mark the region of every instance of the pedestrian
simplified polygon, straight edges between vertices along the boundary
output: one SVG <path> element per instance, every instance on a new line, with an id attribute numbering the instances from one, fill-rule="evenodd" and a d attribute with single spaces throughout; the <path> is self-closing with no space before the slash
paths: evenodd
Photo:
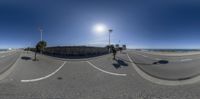
<path id="1" fill-rule="evenodd" d="M 115 48 L 112 48 L 113 58 L 113 60 L 116 60 L 115 56 L 116 58 L 116 55 L 117 52 Z"/>

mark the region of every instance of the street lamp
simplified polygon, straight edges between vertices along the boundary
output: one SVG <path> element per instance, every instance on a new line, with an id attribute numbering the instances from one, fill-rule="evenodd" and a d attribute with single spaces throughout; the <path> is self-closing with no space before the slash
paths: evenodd
<path id="1" fill-rule="evenodd" d="M 111 48 L 110 50 L 111 45 L 110 41 L 112 41 L 110 39 L 111 33 L 114 31 L 111 29 L 108 30 L 109 34 L 109 54 L 111 52 Z"/>
<path id="2" fill-rule="evenodd" d="M 40 39 L 42 42 L 43 38 L 43 30 L 40 26 L 39 29 L 41 36 L 40 34 Z"/>

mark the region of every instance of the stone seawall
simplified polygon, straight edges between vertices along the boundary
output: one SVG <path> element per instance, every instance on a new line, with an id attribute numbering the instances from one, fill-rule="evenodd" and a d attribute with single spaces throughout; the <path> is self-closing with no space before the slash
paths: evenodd
<path id="1" fill-rule="evenodd" d="M 85 58 L 98 56 L 106 54 L 108 54 L 108 49 L 103 47 L 94 47 L 78 46 L 65 46 L 67 47 L 63 46 L 65 47 L 47 47 L 43 53 L 44 54 L 57 57 L 75 58 Z"/>

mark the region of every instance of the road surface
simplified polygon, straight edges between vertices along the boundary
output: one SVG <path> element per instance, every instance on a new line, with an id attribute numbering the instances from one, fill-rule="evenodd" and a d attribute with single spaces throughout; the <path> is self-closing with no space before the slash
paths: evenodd
<path id="1" fill-rule="evenodd" d="M 193 84 L 172 86 L 163 85 L 154 83 L 142 77 L 133 66 L 141 67 L 144 66 L 143 68 L 149 72 L 151 69 L 151 73 L 162 77 L 164 73 L 160 73 L 158 75 L 156 70 L 147 68 L 147 70 L 144 65 L 134 65 L 128 56 L 135 59 L 134 62 L 143 62 L 150 63 L 155 62 L 150 59 L 157 58 L 161 58 L 172 59 L 168 57 L 159 56 L 159 57 L 152 55 L 152 56 L 139 52 L 132 51 L 130 52 L 118 53 L 117 60 L 112 60 L 112 55 L 105 55 L 101 57 L 82 61 L 80 60 L 75 61 L 65 60 L 61 60 L 51 57 L 42 55 L 38 55 L 39 61 L 31 61 L 34 57 L 34 53 L 29 52 L 29 53 L 22 52 L 15 62 L 9 70 L 10 72 L 4 79 L 0 80 L 0 98 L 3 99 L 68 99 L 200 99 L 199 91 L 200 93 L 200 81 Z M 163 66 L 170 68 L 168 64 L 159 64 L 160 68 Z M 16 55 L 14 54 L 10 56 L 4 60 L 9 60 Z M 143 54 L 149 57 L 145 57 L 136 54 Z M 177 60 L 182 59 L 182 57 L 173 58 Z M 178 64 L 183 62 L 175 62 L 173 64 Z M 189 56 L 186 58 L 191 58 L 194 56 Z M 198 58 L 196 55 L 194 59 Z M 172 72 L 167 70 L 166 72 Z M 178 72 L 178 75 L 182 77 Z M 191 61 L 188 60 L 186 63 Z M 151 66 L 154 68 L 154 65 Z"/>
<path id="2" fill-rule="evenodd" d="M 133 51 L 129 53 L 131 57 L 134 61 L 137 66 L 141 69 L 147 73 L 151 75 L 162 79 L 173 80 L 181 80 L 188 79 L 192 77 L 198 76 L 200 73 L 200 55 L 192 55 L 174 56 L 156 55 L 146 53 L 137 51 Z"/>
<path id="3" fill-rule="evenodd" d="M 0 53 L 0 74 L 5 72 L 6 71 L 15 63 L 19 56 L 20 52 L 14 51 L 10 52 L 8 52 Z"/>

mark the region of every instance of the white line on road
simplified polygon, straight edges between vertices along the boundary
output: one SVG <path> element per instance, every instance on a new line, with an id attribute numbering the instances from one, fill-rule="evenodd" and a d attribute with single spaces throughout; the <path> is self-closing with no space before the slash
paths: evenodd
<path id="1" fill-rule="evenodd" d="M 157 60 L 158 61 L 163 59 L 151 57 L 141 54 L 137 53 L 135 54 L 142 56 L 146 58 Z"/>
<path id="2" fill-rule="evenodd" d="M 141 56 L 145 57 L 147 57 L 149 56 L 143 55 Z"/>
<path id="3" fill-rule="evenodd" d="M 1 74 L 1 76 L 0 76 L 0 80 L 2 80 L 10 74 L 16 66 L 16 63 L 18 63 L 19 60 L 20 60 L 21 54 L 19 55 L 15 62 L 13 63 L 12 62 L 8 66 L 11 66 L 8 70 L 6 70 L 4 73 Z M 11 65 L 12 65 L 12 66 Z"/>
<path id="4" fill-rule="evenodd" d="M 183 59 L 179 61 L 182 61 L 180 62 L 190 61 L 193 59 Z"/>
<path id="5" fill-rule="evenodd" d="M 86 62 L 96 69 L 102 72 L 113 75 L 120 76 L 127 76 L 127 74 L 121 74 L 109 72 L 101 69 L 96 66 L 90 62 L 88 61 L 86 61 Z"/>
<path id="6" fill-rule="evenodd" d="M 127 53 L 127 56 L 130 62 L 133 63 L 135 63 L 133 61 Z"/>
<path id="7" fill-rule="evenodd" d="M 177 81 L 164 80 L 162 79 L 156 78 L 147 74 L 143 71 L 138 68 L 140 67 L 138 67 L 133 63 L 132 64 L 133 67 L 140 76 L 145 79 L 152 82 L 153 83 L 162 85 L 173 86 L 181 85 L 192 84 L 199 82 L 200 82 L 200 76 L 195 77 L 187 80 Z M 128 57 L 131 62 L 133 62 L 133 60 L 132 60 L 128 54 L 127 55 Z"/>
<path id="8" fill-rule="evenodd" d="M 17 52 L 12 53 L 8 52 L 10 53 L 6 55 L 2 55 L 1 58 L 7 57 L 15 54 Z"/>
<path id="9" fill-rule="evenodd" d="M 26 80 L 22 80 L 20 81 L 24 83 L 29 82 L 33 82 L 43 80 L 48 78 L 52 76 L 58 72 L 66 63 L 66 61 L 64 61 L 64 63 L 56 70 L 50 74 L 43 77 L 38 78 L 34 79 Z"/>
<path id="10" fill-rule="evenodd" d="M 147 56 L 142 54 L 136 53 L 135 54 L 145 57 L 149 57 Z"/>
<path id="11" fill-rule="evenodd" d="M 154 59 L 156 60 L 160 60 L 162 59 L 156 58 Z"/>

